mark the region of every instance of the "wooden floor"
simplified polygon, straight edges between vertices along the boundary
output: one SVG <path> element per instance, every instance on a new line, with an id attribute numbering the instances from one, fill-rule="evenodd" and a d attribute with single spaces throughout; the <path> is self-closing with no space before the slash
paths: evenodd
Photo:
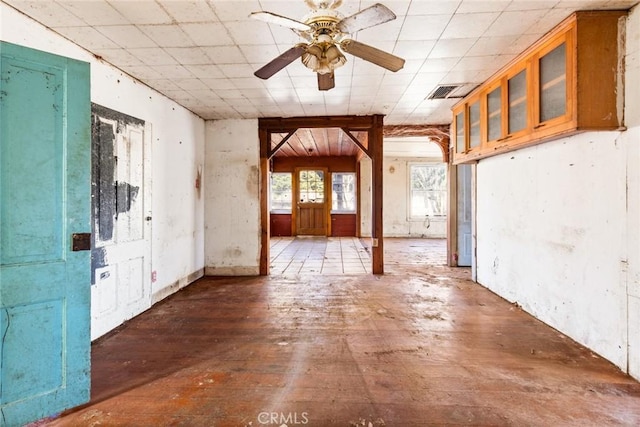
<path id="1" fill-rule="evenodd" d="M 88 405 L 39 424 L 54 426 L 337 426 L 350 427 L 470 425 L 519 426 L 640 426 L 640 385 L 606 361 L 470 280 L 468 270 L 444 267 L 444 241 L 385 239 L 386 272 L 384 276 L 331 274 L 275 275 L 268 277 L 204 278 L 161 303 L 93 345 L 92 400 Z"/>

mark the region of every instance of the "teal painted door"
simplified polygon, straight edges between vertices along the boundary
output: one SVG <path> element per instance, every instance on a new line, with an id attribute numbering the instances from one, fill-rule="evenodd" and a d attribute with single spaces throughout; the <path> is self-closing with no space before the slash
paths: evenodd
<path id="1" fill-rule="evenodd" d="M 72 251 L 72 233 L 90 233 L 90 97 L 89 64 L 6 43 L 0 43 L 0 330 L 0 426 L 18 426 L 88 401 L 90 385 L 90 251 Z"/>

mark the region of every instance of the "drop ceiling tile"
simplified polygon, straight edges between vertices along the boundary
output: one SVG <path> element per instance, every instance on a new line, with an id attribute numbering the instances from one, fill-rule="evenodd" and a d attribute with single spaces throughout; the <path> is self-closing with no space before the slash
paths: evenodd
<path id="1" fill-rule="evenodd" d="M 186 68 L 180 65 L 158 65 L 153 67 L 166 78 L 171 79 L 189 78 L 193 76 Z"/>
<path id="2" fill-rule="evenodd" d="M 275 43 L 268 25 L 255 25 L 261 22 L 255 21 L 246 22 L 242 21 L 225 22 L 224 25 L 231 37 L 236 44 L 249 45 L 265 45 Z"/>
<path id="3" fill-rule="evenodd" d="M 558 0 L 518 0 L 510 3 L 505 9 L 505 11 L 521 11 L 541 9 L 548 10 L 554 8 L 558 4 Z"/>
<path id="4" fill-rule="evenodd" d="M 499 13 L 492 13 L 457 14 L 453 16 L 443 33 L 441 38 L 445 39 L 468 38 L 479 37 L 485 33 L 486 31 L 500 15 Z"/>
<path id="5" fill-rule="evenodd" d="M 139 48 L 127 49 L 131 54 L 137 57 L 146 65 L 152 66 L 165 65 L 177 65 L 178 63 L 174 58 L 169 55 L 162 49 L 158 47 L 147 47 L 143 48 Z"/>
<path id="6" fill-rule="evenodd" d="M 254 45 L 240 45 L 239 47 L 243 54 L 246 59 L 252 64 L 258 64 L 259 67 L 261 67 L 276 57 L 281 54 L 275 45 L 262 45 L 258 46 Z"/>
<path id="7" fill-rule="evenodd" d="M 162 78 L 160 79 L 152 79 L 148 80 L 149 84 L 153 85 L 153 87 L 164 93 L 164 91 L 186 92 L 178 86 L 173 80 L 166 78 Z"/>
<path id="8" fill-rule="evenodd" d="M 487 68 L 492 69 L 494 65 L 498 59 L 498 55 L 491 55 L 489 56 L 481 56 L 465 57 L 461 59 L 455 67 L 455 71 L 476 70 L 483 70 Z"/>
<path id="9" fill-rule="evenodd" d="M 268 29 L 272 36 L 274 41 L 278 44 L 286 46 L 285 50 L 296 44 L 302 42 L 306 42 L 303 38 L 299 36 L 290 29 L 288 28 L 276 25 L 267 25 Z M 255 25 L 252 19 L 247 25 Z"/>
<path id="10" fill-rule="evenodd" d="M 137 25 L 144 24 L 167 24 L 171 23 L 172 19 L 159 4 L 154 1 L 115 1 L 111 0 L 110 2 L 111 6 L 117 10 L 123 15 L 127 17 L 129 21 Z"/>
<path id="11" fill-rule="evenodd" d="M 505 12 L 500 15 L 486 32 L 485 36 L 489 37 L 512 36 L 521 34 L 523 30 L 530 27 L 546 14 L 546 11 L 542 10 L 531 10 L 527 11 Z"/>
<path id="12" fill-rule="evenodd" d="M 573 13 L 573 10 L 562 8 L 555 8 L 544 12 L 546 13 L 537 21 L 532 22 L 528 28 L 524 28 L 524 34 L 536 34 L 539 38 Z"/>
<path id="13" fill-rule="evenodd" d="M 93 49 L 93 53 L 101 57 L 106 61 L 113 65 L 118 67 L 133 66 L 139 66 L 144 64 L 140 58 L 133 54 L 123 49 Z"/>
<path id="14" fill-rule="evenodd" d="M 246 64 L 247 62 L 241 50 L 236 46 L 208 46 L 202 48 L 207 56 L 213 64 L 220 66 L 224 64 Z"/>
<path id="15" fill-rule="evenodd" d="M 122 25 L 131 24 L 131 22 L 104 0 L 88 1 L 67 0 L 61 1 L 57 1 L 66 9 L 89 25 Z"/>
<path id="16" fill-rule="evenodd" d="M 460 38 L 456 39 L 449 39 L 439 40 L 429 54 L 429 59 L 438 58 L 452 58 L 463 57 L 466 53 L 475 43 L 477 39 L 475 38 Z"/>
<path id="17" fill-rule="evenodd" d="M 378 41 L 396 41 L 403 27 L 403 20 L 396 19 L 379 25 L 362 30 L 355 34 L 352 34 L 350 38 L 353 38 L 364 43 L 374 43 Z"/>
<path id="18" fill-rule="evenodd" d="M 224 74 L 220 71 L 218 67 L 212 64 L 199 64 L 189 65 L 187 64 L 183 66 L 195 77 L 200 78 L 210 78 L 208 79 L 224 78 Z"/>
<path id="19" fill-rule="evenodd" d="M 111 40 L 119 46 L 126 49 L 135 48 L 144 48 L 157 47 L 158 45 L 143 33 L 140 29 L 133 25 L 112 25 L 108 26 L 101 26 L 95 27 L 99 32 Z"/>
<path id="20" fill-rule="evenodd" d="M 456 12 L 462 14 L 474 13 L 493 12 L 500 12 L 504 10 L 508 7 L 512 0 L 463 0 L 460 5 Z"/>
<path id="21" fill-rule="evenodd" d="M 384 75 L 381 86 L 399 86 L 401 85 L 406 87 L 413 79 L 415 75 L 409 74 L 404 74 L 388 72 Z"/>
<path id="22" fill-rule="evenodd" d="M 415 40 L 409 41 L 399 40 L 396 44 L 393 52 L 392 53 L 405 59 L 405 60 L 418 59 L 425 59 L 435 45 L 436 41 L 434 40 Z"/>
<path id="23" fill-rule="evenodd" d="M 414 0 L 411 3 L 407 12 L 409 16 L 424 15 L 452 15 L 458 8 L 462 0 L 431 1 Z"/>
<path id="24" fill-rule="evenodd" d="M 243 21 L 247 19 L 250 13 L 261 10 L 260 2 L 256 0 L 245 0 L 239 1 L 212 1 L 210 3 L 213 8 L 216 15 L 222 21 Z"/>
<path id="25" fill-rule="evenodd" d="M 250 77 L 246 77 L 230 78 L 230 82 L 238 89 L 258 89 L 266 87 L 263 80 L 252 75 Z"/>
<path id="26" fill-rule="evenodd" d="M 131 75 L 143 80 L 160 79 L 163 77 L 154 67 L 150 67 L 145 65 L 140 65 L 136 66 L 126 66 L 122 69 Z"/>
<path id="27" fill-rule="evenodd" d="M 33 1 L 4 0 L 4 2 L 22 11 L 34 19 L 41 22 L 47 22 L 47 26 L 52 28 L 63 27 L 77 27 L 87 25 L 84 21 L 55 2 L 47 2 L 39 0 Z"/>
<path id="28" fill-rule="evenodd" d="M 227 33 L 223 24 L 218 22 L 209 22 L 207 23 L 194 23 L 180 24 L 180 26 L 185 33 L 190 37 L 197 46 L 229 46 L 234 44 L 233 41 Z"/>
<path id="29" fill-rule="evenodd" d="M 176 61 L 178 63 L 182 65 L 208 65 L 212 62 L 205 54 L 202 48 L 198 47 L 185 47 L 173 48 L 169 47 L 164 49 L 167 54 L 171 55 Z"/>
<path id="30" fill-rule="evenodd" d="M 198 90 L 205 90 L 209 89 L 207 85 L 201 80 L 196 78 L 179 78 L 174 80 L 175 84 L 182 89 L 186 91 L 190 92 Z"/>
<path id="31" fill-rule="evenodd" d="M 229 89 L 235 89 L 235 88 L 229 79 L 223 78 L 225 79 L 209 78 L 202 78 L 202 81 L 211 89 L 215 91 Z"/>
<path id="32" fill-rule="evenodd" d="M 443 83 L 453 84 L 468 83 L 480 83 L 484 80 L 478 78 L 479 70 L 464 70 L 456 68 L 447 74 L 443 79 Z"/>
<path id="33" fill-rule="evenodd" d="M 116 43 L 92 27 L 86 26 L 79 27 L 57 27 L 55 31 L 61 34 L 70 40 L 81 46 L 91 47 L 93 49 L 112 49 L 120 47 Z"/>
<path id="34" fill-rule="evenodd" d="M 160 5 L 164 8 L 175 21 L 183 23 L 210 22 L 214 22 L 218 20 L 209 2 L 201 1 L 186 1 L 164 0 L 157 0 Z"/>
<path id="35" fill-rule="evenodd" d="M 510 36 L 504 36 L 502 37 L 482 37 L 468 50 L 467 55 L 472 56 L 477 56 L 496 55 L 508 50 L 515 40 Z"/>
<path id="36" fill-rule="evenodd" d="M 421 15 L 419 16 L 408 16 L 406 17 L 399 37 L 403 40 L 435 40 L 439 39 L 449 20 L 449 15 Z"/>
<path id="37" fill-rule="evenodd" d="M 453 69 L 460 59 L 457 57 L 452 57 L 450 58 L 427 58 L 422 65 L 418 73 L 428 73 L 447 72 Z"/>
<path id="38" fill-rule="evenodd" d="M 259 79 L 253 75 L 253 68 L 248 64 L 219 64 L 218 67 L 226 77 L 230 78 L 234 78 L 253 77 L 257 80 Z"/>
<path id="39" fill-rule="evenodd" d="M 189 47 L 193 45 L 193 42 L 187 34 L 176 24 L 172 24 L 168 25 L 142 25 L 137 27 L 158 45 L 165 47 Z"/>

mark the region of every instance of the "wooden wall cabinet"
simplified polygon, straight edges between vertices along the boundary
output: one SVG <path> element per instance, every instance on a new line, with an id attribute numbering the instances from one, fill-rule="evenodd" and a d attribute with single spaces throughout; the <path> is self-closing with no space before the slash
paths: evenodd
<path id="1" fill-rule="evenodd" d="M 584 11 L 574 13 L 496 74 L 453 107 L 452 142 L 454 164 L 464 163 L 583 131 L 623 129 L 623 37 L 624 25 L 619 21 L 626 16 L 626 11 Z"/>

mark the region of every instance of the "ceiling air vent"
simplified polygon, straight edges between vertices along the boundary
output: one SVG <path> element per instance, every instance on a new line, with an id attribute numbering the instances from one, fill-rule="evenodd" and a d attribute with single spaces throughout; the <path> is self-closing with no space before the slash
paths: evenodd
<path id="1" fill-rule="evenodd" d="M 462 98 L 468 94 L 476 85 L 472 84 L 454 84 L 450 85 L 439 85 L 428 95 L 427 99 L 443 99 L 458 98 Z"/>

